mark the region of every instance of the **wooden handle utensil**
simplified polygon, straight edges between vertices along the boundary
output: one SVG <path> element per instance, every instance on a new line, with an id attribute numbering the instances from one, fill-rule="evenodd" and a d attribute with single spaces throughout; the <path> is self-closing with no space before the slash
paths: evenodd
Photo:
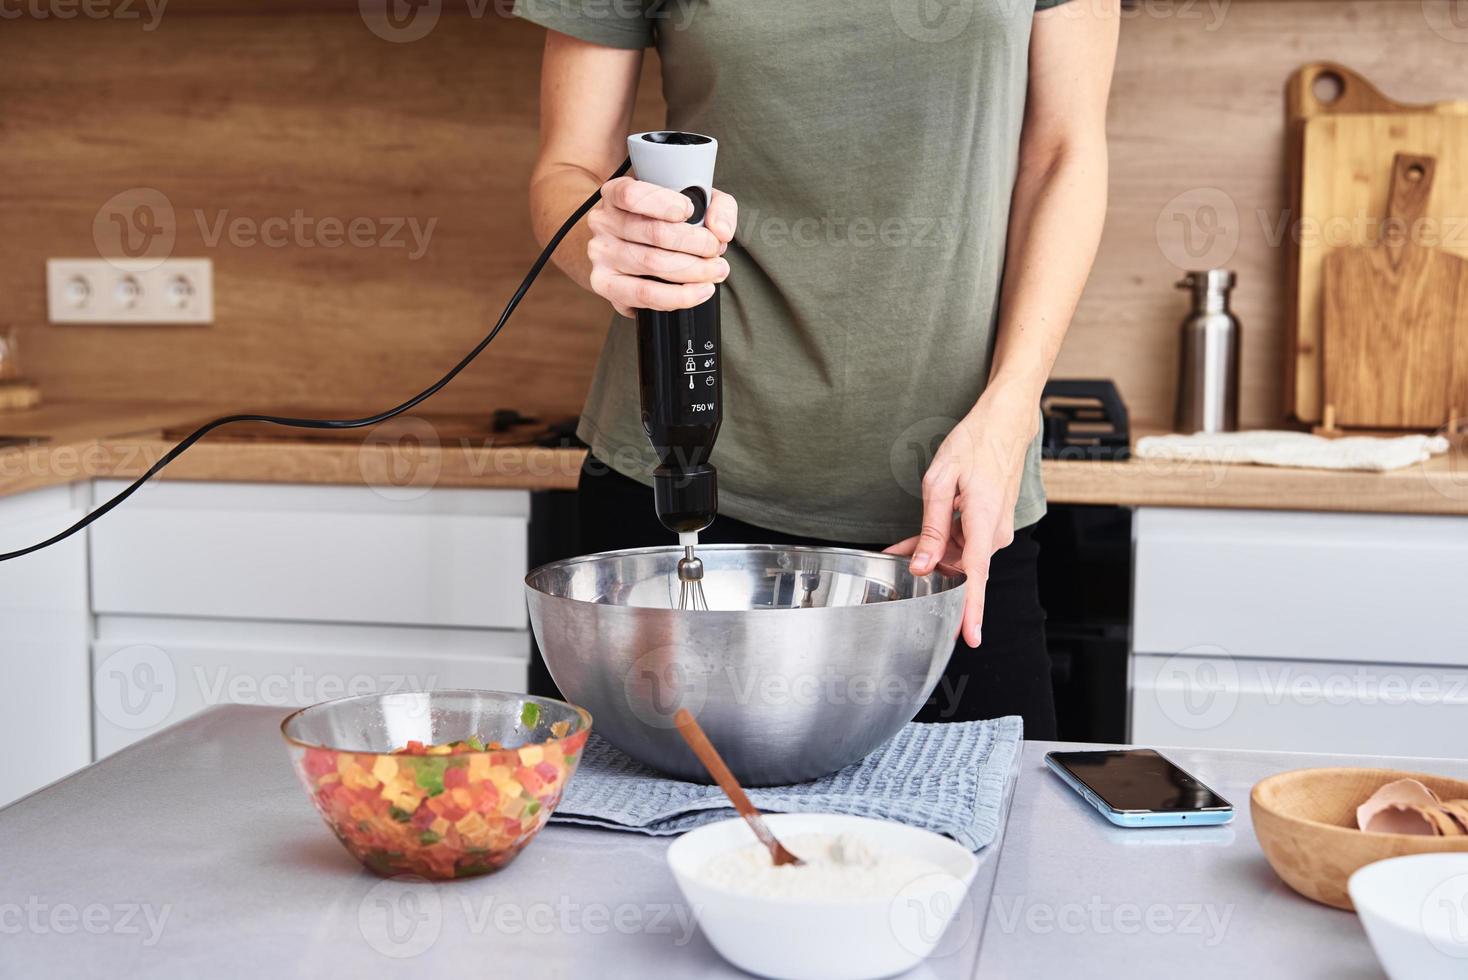
<path id="1" fill-rule="evenodd" d="M 686 742 L 733 804 L 736 810 L 746 821 L 756 836 L 769 849 L 774 865 L 799 864 L 805 863 L 785 848 L 773 834 L 763 820 L 760 812 L 751 802 L 698 723 L 687 709 L 680 708 L 674 715 L 675 725 Z"/>

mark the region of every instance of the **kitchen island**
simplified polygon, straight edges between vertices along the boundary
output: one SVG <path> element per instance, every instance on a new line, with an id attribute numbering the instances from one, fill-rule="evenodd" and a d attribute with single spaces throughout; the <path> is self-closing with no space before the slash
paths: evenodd
<path id="1" fill-rule="evenodd" d="M 682 977 L 741 974 L 722 962 L 700 934 L 663 860 L 669 840 L 551 824 L 513 864 L 495 875 L 436 885 L 372 876 L 333 840 L 297 784 L 277 727 L 286 712 L 271 707 L 213 707 L 0 811 L 0 977 L 221 978 L 364 976 Z M 1043 767 L 1042 756 L 1054 743 L 1027 743 L 1011 780 L 1008 819 L 997 841 L 981 853 L 982 867 L 967 901 L 935 955 L 910 975 L 923 977 L 1124 976 L 1363 978 L 1381 976 L 1356 916 L 1301 899 L 1274 877 L 1255 842 L 1248 814 L 1248 790 L 1256 780 L 1281 770 L 1320 765 L 1381 765 L 1468 777 L 1468 763 L 1185 749 L 1167 753 L 1234 803 L 1239 815 L 1228 827 L 1122 831 L 1109 825 Z"/>

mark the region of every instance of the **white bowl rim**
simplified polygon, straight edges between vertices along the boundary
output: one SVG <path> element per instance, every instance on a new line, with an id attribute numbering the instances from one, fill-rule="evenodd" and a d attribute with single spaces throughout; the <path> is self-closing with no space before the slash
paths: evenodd
<path id="1" fill-rule="evenodd" d="M 780 825 L 809 820 L 829 820 L 858 832 L 861 827 L 877 827 L 926 838 L 962 862 L 963 870 L 957 873 L 939 865 L 939 871 L 961 882 L 966 890 L 971 885 L 980 865 L 979 857 L 961 844 L 939 833 L 892 820 L 857 815 L 820 812 L 793 812 L 789 813 L 766 813 L 762 815 L 778 837 Z M 749 834 L 749 843 L 758 843 L 743 817 L 736 816 L 709 823 L 679 835 L 667 849 L 666 858 L 670 870 L 676 878 L 686 877 L 702 888 L 742 901 L 796 908 L 827 908 L 835 906 L 887 905 L 890 898 L 805 899 L 782 897 L 762 897 L 708 883 L 695 872 L 680 871 L 677 862 L 680 854 L 692 845 L 684 844 L 698 836 L 710 836 L 736 824 L 744 827 Z M 786 833 L 832 832 L 800 829 Z"/>
<path id="2" fill-rule="evenodd" d="M 1417 935 L 1426 935 L 1418 908 L 1404 910 L 1395 905 L 1376 904 L 1371 900 L 1376 897 L 1370 890 L 1379 881 L 1428 871 L 1420 866 L 1434 864 L 1455 866 L 1443 869 L 1453 875 L 1468 874 L 1468 853 L 1443 851 L 1398 856 L 1371 862 L 1354 871 L 1347 881 L 1347 890 L 1358 914 L 1364 912 L 1384 923 Z M 1405 920 L 1400 916 L 1404 912 L 1409 916 Z"/>

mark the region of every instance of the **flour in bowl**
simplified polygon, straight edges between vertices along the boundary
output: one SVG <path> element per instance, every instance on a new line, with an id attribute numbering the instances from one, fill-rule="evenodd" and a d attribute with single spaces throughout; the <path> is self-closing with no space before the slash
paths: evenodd
<path id="1" fill-rule="evenodd" d="M 842 901 L 891 898 L 916 879 L 944 870 L 930 861 L 882 850 L 856 834 L 806 833 L 781 839 L 783 844 L 805 863 L 775 866 L 766 847 L 756 842 L 724 853 L 709 860 L 700 871 L 699 878 L 713 886 L 758 898 L 827 901 Z"/>

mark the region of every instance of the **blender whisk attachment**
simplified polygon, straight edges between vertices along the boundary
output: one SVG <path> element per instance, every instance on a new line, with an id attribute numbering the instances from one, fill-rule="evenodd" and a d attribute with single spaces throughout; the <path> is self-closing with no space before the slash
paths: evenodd
<path id="1" fill-rule="evenodd" d="M 704 564 L 695 554 L 695 544 L 686 540 L 693 535 L 682 536 L 684 545 L 684 555 L 677 563 L 677 575 L 679 582 L 679 591 L 678 610 L 708 611 L 709 608 L 703 588 Z"/>

